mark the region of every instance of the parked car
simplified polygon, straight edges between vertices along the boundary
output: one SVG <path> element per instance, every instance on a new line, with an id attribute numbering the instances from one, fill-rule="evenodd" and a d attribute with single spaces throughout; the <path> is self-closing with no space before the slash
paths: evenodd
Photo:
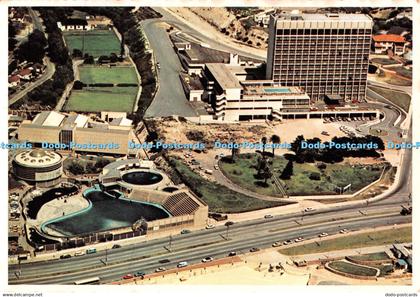
<path id="1" fill-rule="evenodd" d="M 299 237 L 295 239 L 295 242 L 300 242 L 304 240 L 303 237 Z"/>
<path id="2" fill-rule="evenodd" d="M 214 260 L 212 257 L 209 256 L 202 259 L 203 264 L 204 263 L 210 262 Z"/>
<path id="3" fill-rule="evenodd" d="M 268 214 L 264 216 L 265 219 L 269 219 L 274 217 L 270 214 Z"/>
<path id="4" fill-rule="evenodd" d="M 156 269 L 155 272 L 161 272 L 166 271 L 166 268 L 164 267 L 160 267 Z"/>
<path id="5" fill-rule="evenodd" d="M 347 230 L 349 229 L 344 228 L 345 229 L 341 229 L 339 232 L 342 234 L 350 232 Z"/>
<path id="6" fill-rule="evenodd" d="M 170 260 L 168 259 L 163 259 L 158 261 L 160 262 L 159 263 L 163 264 L 166 263 L 170 263 Z"/>
<path id="7" fill-rule="evenodd" d="M 255 248 L 251 248 L 250 251 L 251 252 L 256 252 L 260 250 L 259 248 L 253 247 Z"/>
<path id="8" fill-rule="evenodd" d="M 215 227 L 215 225 L 211 224 L 208 225 L 207 224 L 205 228 L 208 229 L 214 229 Z"/>
<path id="9" fill-rule="evenodd" d="M 86 254 L 82 251 L 78 251 L 76 252 L 75 252 L 74 256 L 82 256 Z"/>
<path id="10" fill-rule="evenodd" d="M 65 254 L 63 255 L 62 256 L 61 254 L 60 259 L 64 259 L 71 258 L 71 255 L 69 254 Z"/>
<path id="11" fill-rule="evenodd" d="M 231 257 L 231 256 L 235 256 L 238 254 L 234 251 L 230 251 L 232 252 L 229 252 L 228 256 Z"/>
<path id="12" fill-rule="evenodd" d="M 281 242 L 279 241 L 277 241 L 273 243 L 272 246 L 272 247 L 276 247 L 281 246 Z"/>
<path id="13" fill-rule="evenodd" d="M 324 237 L 328 236 L 328 233 L 324 232 L 318 235 L 320 237 Z"/>
<path id="14" fill-rule="evenodd" d="M 143 277 L 147 274 L 145 272 L 139 271 L 137 272 L 135 272 L 134 275 L 136 277 Z"/>
<path id="15" fill-rule="evenodd" d="M 283 242 L 283 245 L 288 245 L 294 242 L 291 240 L 287 240 Z"/>
<path id="16" fill-rule="evenodd" d="M 310 207 L 308 207 L 304 209 L 304 212 L 310 212 L 316 210 Z"/>
<path id="17" fill-rule="evenodd" d="M 117 244 L 115 244 L 112 246 L 112 250 L 113 249 L 121 248 L 121 245 Z"/>
<path id="18" fill-rule="evenodd" d="M 181 231 L 181 234 L 186 234 L 191 233 L 191 231 L 186 229 L 185 229 Z"/>
<path id="19" fill-rule="evenodd" d="M 127 274 L 122 277 L 124 279 L 132 279 L 134 276 L 131 274 Z"/>
<path id="20" fill-rule="evenodd" d="M 215 163 L 214 168 L 215 170 L 219 170 L 219 166 L 216 164 Z"/>

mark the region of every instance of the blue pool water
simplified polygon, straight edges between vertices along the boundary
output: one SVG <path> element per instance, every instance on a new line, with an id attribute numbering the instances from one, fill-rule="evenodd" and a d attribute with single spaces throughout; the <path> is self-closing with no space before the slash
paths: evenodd
<path id="1" fill-rule="evenodd" d="M 290 93 L 290 89 L 288 88 L 264 88 L 264 92 L 267 93 Z"/>
<path id="2" fill-rule="evenodd" d="M 85 197 L 91 202 L 90 207 L 77 213 L 60 218 L 44 223 L 45 226 L 56 230 L 65 235 L 70 236 L 86 234 L 118 228 L 131 226 L 136 221 L 142 217 L 148 221 L 165 218 L 170 216 L 166 210 L 157 205 L 135 201 L 131 201 L 126 199 L 116 198 L 109 194 L 101 191 L 93 190 L 85 192 Z"/>

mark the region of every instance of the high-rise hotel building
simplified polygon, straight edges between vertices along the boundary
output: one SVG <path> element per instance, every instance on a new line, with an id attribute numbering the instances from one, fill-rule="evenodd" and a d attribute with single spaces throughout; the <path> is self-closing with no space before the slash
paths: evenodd
<path id="1" fill-rule="evenodd" d="M 369 16 L 362 14 L 286 14 L 282 13 L 270 16 L 268 53 L 266 74 L 267 78 L 284 86 L 295 86 L 302 87 L 310 97 L 312 101 L 323 100 L 326 95 L 338 96 L 345 100 L 360 100 L 365 98 L 370 47 L 373 22 Z"/>

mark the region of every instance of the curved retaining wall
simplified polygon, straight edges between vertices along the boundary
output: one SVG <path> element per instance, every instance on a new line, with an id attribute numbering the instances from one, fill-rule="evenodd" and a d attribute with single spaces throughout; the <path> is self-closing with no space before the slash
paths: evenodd
<path id="1" fill-rule="evenodd" d="M 380 270 L 376 268 L 372 267 L 365 266 L 363 265 L 358 265 L 368 268 L 373 269 L 377 271 L 376 276 L 368 276 L 358 275 L 352 274 L 337 270 L 329 266 L 329 265 L 331 262 L 325 264 L 325 268 L 331 272 L 347 277 L 351 278 L 367 280 L 376 280 L 380 273 Z M 357 264 L 352 264 L 355 265 Z"/>

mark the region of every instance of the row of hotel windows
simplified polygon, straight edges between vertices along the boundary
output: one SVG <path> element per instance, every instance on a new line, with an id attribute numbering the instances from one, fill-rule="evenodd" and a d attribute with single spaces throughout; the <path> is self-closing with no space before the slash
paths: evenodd
<path id="1" fill-rule="evenodd" d="M 339 43 L 347 43 L 350 41 L 357 41 L 365 43 L 371 43 L 371 35 L 367 36 L 276 36 L 276 43 L 305 44 L 326 43 L 336 42 Z"/>
<path id="2" fill-rule="evenodd" d="M 277 29 L 276 34 L 279 35 L 351 35 L 349 34 L 356 35 L 369 35 L 373 32 L 372 31 L 371 29 Z"/>
<path id="3" fill-rule="evenodd" d="M 289 77 L 289 79 L 287 80 L 282 80 L 275 76 L 273 80 L 277 82 L 277 81 L 286 86 L 293 86 L 293 83 L 297 83 L 300 85 L 306 85 L 304 86 L 313 85 L 326 85 L 324 84 L 333 85 L 349 85 L 353 86 L 362 85 L 366 85 L 366 83 L 365 79 L 351 81 L 347 80 L 342 80 L 340 81 L 336 79 L 337 80 L 323 80 L 319 79 L 313 80 L 307 79 L 305 78 L 301 79 L 297 76 L 293 77 Z"/>

